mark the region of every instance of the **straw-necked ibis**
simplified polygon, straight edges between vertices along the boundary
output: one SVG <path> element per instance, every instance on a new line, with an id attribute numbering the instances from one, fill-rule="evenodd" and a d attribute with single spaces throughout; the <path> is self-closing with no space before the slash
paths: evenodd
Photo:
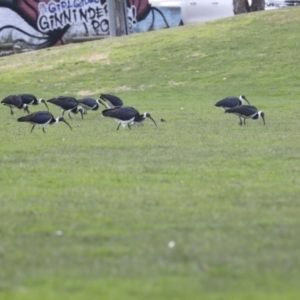
<path id="1" fill-rule="evenodd" d="M 39 111 L 17 119 L 18 122 L 29 122 L 27 123 L 33 124 L 31 131 L 32 132 L 35 127 L 36 126 L 40 126 L 43 128 L 43 132 L 45 133 L 45 129 L 44 127 L 48 125 L 54 125 L 60 122 L 64 122 L 68 125 L 71 130 L 72 128 L 69 124 L 63 117 L 59 117 L 55 118 L 54 117 L 50 112 L 46 111 Z"/>
<path id="2" fill-rule="evenodd" d="M 77 114 L 79 111 L 81 114 L 82 120 L 83 118 L 84 109 L 80 106 L 79 105 L 78 101 L 73 97 L 64 96 L 61 96 L 47 100 L 47 102 L 51 103 L 59 107 L 63 110 L 63 112 L 62 116 L 64 116 L 65 111 L 67 112 L 69 117 L 72 119 L 70 113 Z"/>
<path id="3" fill-rule="evenodd" d="M 231 108 L 239 106 L 244 105 L 245 101 L 250 105 L 249 101 L 248 101 L 244 95 L 240 95 L 242 96 L 236 97 L 230 96 L 223 99 L 219 101 L 214 105 L 217 107 L 221 107 L 225 110 Z"/>
<path id="4" fill-rule="evenodd" d="M 38 105 L 42 103 L 46 106 L 48 111 L 49 111 L 48 105 L 47 104 L 45 100 L 41 98 L 42 99 L 37 99 L 35 95 L 26 93 L 25 94 L 21 94 L 17 95 L 20 96 L 23 103 L 23 104 L 32 105 Z"/>
<path id="5" fill-rule="evenodd" d="M 264 124 L 265 126 L 265 117 L 264 112 L 260 111 L 254 106 L 239 106 L 225 110 L 225 113 L 232 113 L 238 116 L 239 116 L 240 120 L 239 125 L 242 125 L 242 122 L 241 117 L 244 121 L 244 126 L 245 124 L 245 120 L 249 118 L 256 120 L 260 118 L 262 118 Z"/>
<path id="6" fill-rule="evenodd" d="M 4 105 L 9 107 L 12 115 L 14 114 L 12 109 L 15 108 L 22 109 L 28 113 L 29 115 L 29 112 L 28 105 L 22 102 L 22 100 L 20 96 L 16 95 L 10 95 L 6 97 L 0 102 Z"/>
<path id="7" fill-rule="evenodd" d="M 100 103 L 98 99 L 91 98 L 89 97 L 84 97 L 86 98 L 79 99 L 77 100 L 80 105 L 86 111 L 83 113 L 87 114 L 87 111 L 90 110 L 94 110 L 94 111 L 99 109 Z"/>
<path id="8" fill-rule="evenodd" d="M 121 124 L 124 128 L 126 125 L 131 129 L 130 125 L 134 124 L 135 123 L 140 123 L 146 119 L 146 117 L 150 118 L 154 123 L 157 127 L 156 123 L 149 113 L 145 112 L 146 113 L 140 114 L 135 108 L 131 107 L 121 106 L 123 107 L 117 107 L 109 109 L 103 110 L 102 113 L 103 116 L 106 117 L 114 118 L 119 124 L 117 128 L 117 131 L 119 128 Z"/>

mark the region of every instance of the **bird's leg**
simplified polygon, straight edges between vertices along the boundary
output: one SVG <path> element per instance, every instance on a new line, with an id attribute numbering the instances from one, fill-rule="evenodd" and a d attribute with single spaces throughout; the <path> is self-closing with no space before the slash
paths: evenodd
<path id="1" fill-rule="evenodd" d="M 33 130 L 35 126 L 34 124 L 33 126 L 30 133 L 32 133 Z"/>
<path id="2" fill-rule="evenodd" d="M 71 120 L 72 118 L 70 114 L 70 112 L 69 111 L 68 115 Z"/>
<path id="3" fill-rule="evenodd" d="M 242 126 L 242 119 L 239 117 L 240 122 L 239 123 L 240 126 Z"/>
<path id="4" fill-rule="evenodd" d="M 120 122 L 117 128 L 118 131 L 121 124 Z"/>
<path id="5" fill-rule="evenodd" d="M 246 119 L 244 117 L 244 127 L 245 125 L 245 121 Z"/>
<path id="6" fill-rule="evenodd" d="M 131 129 L 129 122 L 128 124 L 128 128 Z"/>
<path id="7" fill-rule="evenodd" d="M 12 116 L 14 114 L 12 108 L 10 106 L 11 114 Z"/>
<path id="8" fill-rule="evenodd" d="M 43 131 L 45 134 L 45 128 L 43 126 Z"/>

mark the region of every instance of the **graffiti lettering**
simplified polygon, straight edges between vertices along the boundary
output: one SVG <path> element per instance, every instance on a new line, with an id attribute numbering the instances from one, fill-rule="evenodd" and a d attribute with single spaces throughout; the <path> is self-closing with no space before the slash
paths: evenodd
<path id="1" fill-rule="evenodd" d="M 68 9 L 75 8 L 80 8 L 84 7 L 89 6 L 92 4 L 96 5 L 100 4 L 100 0 L 63 0 L 58 3 L 53 1 L 51 1 L 47 4 L 43 2 L 40 2 L 38 6 L 40 12 L 47 13 L 45 12 L 52 13 L 61 12 Z"/>
<path id="2" fill-rule="evenodd" d="M 0 0 L 0 40 L 5 42 L 23 40 L 32 45 L 37 49 L 65 43 L 69 42 L 72 37 L 77 36 L 82 36 L 105 35 L 109 34 L 109 28 L 108 11 L 107 2 L 113 0 Z M 124 0 L 127 6 L 127 15 L 130 32 L 143 32 L 156 29 L 177 26 L 181 23 L 181 18 L 180 9 L 165 7 L 156 8 L 149 5 L 149 0 Z"/>
<path id="3" fill-rule="evenodd" d="M 108 24 L 108 19 L 104 7 L 100 4 L 100 0 L 64 0 L 59 3 L 51 1 L 47 4 L 43 2 L 40 2 L 38 7 L 40 12 L 37 22 L 38 27 L 41 32 L 47 32 L 47 31 L 65 27 L 67 25 L 71 25 L 76 23 L 80 23 L 91 24 L 94 29 L 98 29 L 104 26 L 100 24 Z"/>

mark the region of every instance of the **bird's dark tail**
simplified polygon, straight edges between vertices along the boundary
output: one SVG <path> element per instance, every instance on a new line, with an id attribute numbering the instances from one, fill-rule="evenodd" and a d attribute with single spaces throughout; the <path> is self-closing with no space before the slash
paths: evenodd
<path id="1" fill-rule="evenodd" d="M 114 112 L 118 110 L 118 108 L 114 107 L 116 108 L 112 108 L 106 109 L 102 111 L 102 115 L 105 117 L 107 117 L 111 116 Z"/>
<path id="2" fill-rule="evenodd" d="M 24 122 L 28 121 L 28 116 L 24 116 L 19 118 L 16 120 L 19 122 Z"/>

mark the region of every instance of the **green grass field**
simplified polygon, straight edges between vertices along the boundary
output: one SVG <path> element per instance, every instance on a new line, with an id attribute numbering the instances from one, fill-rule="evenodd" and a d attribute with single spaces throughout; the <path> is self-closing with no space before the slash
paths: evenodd
<path id="1" fill-rule="evenodd" d="M 287 300 L 300 299 L 300 262 L 299 253 L 300 199 L 299 80 L 299 41 L 300 9 L 293 8 L 248 14 L 205 24 L 199 24 L 99 41 L 65 46 L 0 58 L 0 99 L 10 94 L 29 92 L 46 99 L 61 95 L 98 97 L 100 93 L 112 93 L 122 98 L 126 105 L 134 106 L 141 112 L 149 111 L 158 124 L 158 128 L 148 119 L 142 127 L 116 129 L 117 122 L 101 117 L 101 111 L 88 113 L 83 121 L 78 114 L 71 119 L 72 131 L 63 123 L 47 128 L 45 135 L 39 127 L 30 134 L 31 125 L 15 121 L 25 113 L 18 109 L 12 117 L 7 107 L 0 106 L 1 156 L 0 182 L 0 300 L 84 300 L 209 299 L 249 300 L 254 299 Z M 245 127 L 238 126 L 238 117 L 226 114 L 213 105 L 226 96 L 245 94 L 251 104 L 264 111 L 267 122 L 248 120 Z M 50 111 L 57 117 L 61 114 L 58 108 L 49 104 Z M 45 110 L 44 106 L 30 107 L 30 111 Z M 175 241 L 175 247 L 168 248 L 169 241 Z"/>

